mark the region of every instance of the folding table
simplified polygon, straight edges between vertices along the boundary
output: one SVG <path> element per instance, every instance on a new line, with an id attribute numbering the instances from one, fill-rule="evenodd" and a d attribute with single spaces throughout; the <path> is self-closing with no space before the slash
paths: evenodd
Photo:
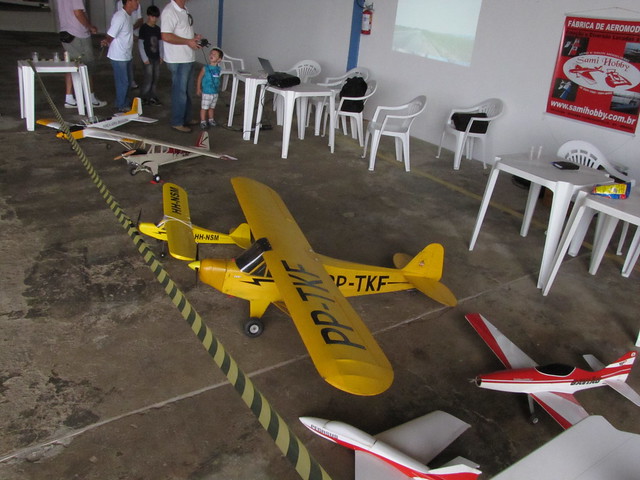
<path id="1" fill-rule="evenodd" d="M 35 127 L 35 74 L 33 69 L 29 63 L 32 63 L 36 71 L 40 74 L 53 73 L 71 73 L 78 112 L 81 115 L 85 115 L 85 104 L 87 117 L 93 117 L 93 106 L 91 102 L 91 92 L 87 67 L 83 64 L 74 62 L 58 62 L 50 61 L 30 62 L 25 60 L 19 60 L 18 65 L 19 87 L 21 118 L 26 118 L 26 126 L 28 131 L 33 131 Z"/>
<path id="2" fill-rule="evenodd" d="M 265 95 L 267 90 L 283 97 L 284 103 L 283 128 L 282 158 L 287 158 L 293 116 L 294 106 L 296 106 L 298 122 L 298 137 L 304 140 L 307 113 L 308 99 L 311 97 L 328 97 L 330 105 L 330 112 L 335 111 L 335 91 L 329 88 L 315 84 L 300 84 L 293 87 L 285 88 L 281 88 L 270 86 L 264 83 L 261 87 L 260 98 L 258 107 L 254 143 L 257 144 L 260 130 Z M 335 115 L 329 115 L 330 122 L 329 145 L 331 153 L 334 153 L 335 125 Z"/>
<path id="3" fill-rule="evenodd" d="M 490 173 L 484 195 L 479 210 L 470 244 L 469 250 L 473 250 L 477 239 L 499 174 L 503 172 L 531 181 L 525 216 L 521 231 L 521 236 L 526 236 L 531 217 L 531 207 L 538 199 L 541 187 L 545 187 L 553 191 L 553 199 L 548 224 L 538 280 L 537 287 L 542 288 L 552 264 L 553 258 L 559 241 L 567 211 L 573 195 L 581 188 L 598 184 L 606 184 L 614 182 L 605 172 L 582 166 L 575 170 L 562 170 L 553 166 L 552 162 L 559 159 L 554 156 L 545 156 L 535 159 L 531 159 L 529 154 L 522 153 L 497 157 Z"/>

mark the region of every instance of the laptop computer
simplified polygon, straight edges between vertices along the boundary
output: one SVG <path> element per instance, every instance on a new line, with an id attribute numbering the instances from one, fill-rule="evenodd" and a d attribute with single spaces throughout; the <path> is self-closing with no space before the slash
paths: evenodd
<path id="1" fill-rule="evenodd" d="M 264 58 L 258 57 L 259 62 L 265 74 L 268 75 L 275 73 L 275 72 L 269 60 Z"/>

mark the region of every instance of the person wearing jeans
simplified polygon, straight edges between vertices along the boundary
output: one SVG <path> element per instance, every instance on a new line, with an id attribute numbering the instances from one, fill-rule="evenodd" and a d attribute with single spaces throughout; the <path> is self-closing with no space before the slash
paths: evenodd
<path id="1" fill-rule="evenodd" d="M 111 60 L 114 76 L 116 91 L 116 100 L 115 104 L 117 111 L 124 112 L 128 110 L 128 102 L 127 97 L 131 81 L 130 74 L 130 64 L 132 60 L 133 34 L 133 27 L 131 19 L 131 14 L 139 8 L 139 0 L 122 0 L 123 5 L 123 9 L 117 10 L 112 17 L 111 23 L 106 36 L 101 43 L 104 46 L 109 45 L 107 57 Z"/>
<path id="2" fill-rule="evenodd" d="M 186 9 L 187 0 L 171 0 L 161 12 L 161 32 L 163 44 L 163 59 L 172 75 L 171 102 L 171 127 L 178 131 L 186 133 L 191 132 L 189 125 L 195 125 L 199 122 L 191 118 L 192 114 L 190 91 L 193 87 L 194 81 L 193 71 L 195 60 L 195 51 L 201 48 L 200 43 L 201 35 L 195 35 L 193 27 L 193 18 Z"/>

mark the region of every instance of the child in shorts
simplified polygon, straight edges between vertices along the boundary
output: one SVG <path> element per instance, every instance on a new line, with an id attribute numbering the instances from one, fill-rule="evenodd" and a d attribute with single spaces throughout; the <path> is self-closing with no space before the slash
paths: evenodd
<path id="1" fill-rule="evenodd" d="M 205 130 L 216 125 L 214 118 L 215 107 L 217 102 L 220 82 L 220 75 L 221 69 L 219 65 L 224 56 L 223 51 L 218 48 L 213 48 L 209 54 L 209 63 L 202 68 L 196 80 L 197 90 L 197 94 L 202 97 L 201 103 L 200 120 L 200 129 Z"/>

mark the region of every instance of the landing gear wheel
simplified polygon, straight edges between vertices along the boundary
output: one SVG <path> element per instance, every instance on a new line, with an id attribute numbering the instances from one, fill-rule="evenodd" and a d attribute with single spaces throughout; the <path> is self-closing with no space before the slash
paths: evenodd
<path id="1" fill-rule="evenodd" d="M 538 423 L 539 419 L 536 415 L 531 415 L 530 420 L 530 422 L 534 425 Z"/>
<path id="2" fill-rule="evenodd" d="M 262 321 L 256 318 L 250 318 L 244 325 L 244 333 L 249 337 L 257 337 L 261 335 L 264 329 L 264 325 L 263 325 Z"/>
<path id="3" fill-rule="evenodd" d="M 157 183 L 160 183 L 160 175 L 158 174 L 154 175 L 153 176 L 153 181 Z"/>
<path id="4" fill-rule="evenodd" d="M 129 173 L 133 176 L 135 176 L 138 172 L 137 168 L 138 167 L 134 166 L 129 169 Z"/>

